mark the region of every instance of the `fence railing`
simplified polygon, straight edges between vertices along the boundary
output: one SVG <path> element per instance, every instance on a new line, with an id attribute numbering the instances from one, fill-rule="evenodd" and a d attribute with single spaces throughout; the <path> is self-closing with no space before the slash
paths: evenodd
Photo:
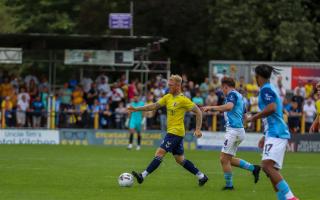
<path id="1" fill-rule="evenodd" d="M 82 112 L 74 110 L 67 111 L 53 112 L 47 112 L 49 111 L 42 112 L 26 111 L 28 112 L 18 111 L 10 111 L 3 109 L 1 111 L 1 128 L 14 127 L 19 127 L 18 120 L 18 113 L 23 113 L 22 117 L 26 118 L 21 127 L 25 127 L 40 128 L 33 126 L 33 120 L 37 119 L 32 117 L 34 116 L 40 118 L 41 124 L 41 128 L 54 129 L 59 128 L 76 128 L 70 125 L 79 123 L 81 127 L 75 127 L 78 128 L 89 128 L 98 129 L 104 127 L 103 120 L 110 120 L 105 123 L 112 122 L 114 126 L 118 121 L 124 127 L 125 122 L 127 119 L 126 113 L 119 117 L 119 114 L 113 113 L 110 117 L 105 115 L 104 111 L 99 111 L 95 112 L 87 111 Z M 204 113 L 203 117 L 204 128 L 213 132 L 218 131 L 222 131 L 224 124 L 224 117 L 222 113 L 213 112 L 215 113 Z M 261 119 L 259 119 L 254 122 L 244 124 L 247 132 L 261 132 L 263 129 L 263 125 Z M 305 120 L 305 116 L 301 115 L 299 118 L 300 129 L 299 132 L 303 134 L 306 132 Z M 191 112 L 189 116 L 189 121 L 194 122 L 195 116 Z M 288 123 L 289 116 L 284 113 L 284 120 Z M 156 123 L 160 124 L 160 119 Z M 255 113 L 246 113 L 250 115 Z M 157 116 L 152 117 L 155 119 Z M 157 121 L 156 119 L 151 121 Z M 117 128 L 116 126 L 111 128 Z M 191 129 L 195 127 L 191 127 Z"/>

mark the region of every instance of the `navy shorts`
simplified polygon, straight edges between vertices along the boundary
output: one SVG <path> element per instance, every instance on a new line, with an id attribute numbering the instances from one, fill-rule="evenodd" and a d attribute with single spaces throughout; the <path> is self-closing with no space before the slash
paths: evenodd
<path id="1" fill-rule="evenodd" d="M 168 133 L 167 133 L 165 137 L 160 146 L 163 149 L 167 152 L 171 152 L 174 155 L 183 155 L 184 153 L 183 141 L 183 137 Z"/>

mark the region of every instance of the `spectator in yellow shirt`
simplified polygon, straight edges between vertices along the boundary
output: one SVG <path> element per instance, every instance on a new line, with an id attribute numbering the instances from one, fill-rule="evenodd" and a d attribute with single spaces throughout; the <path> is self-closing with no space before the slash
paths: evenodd
<path id="1" fill-rule="evenodd" d="M 72 93 L 72 95 L 73 101 L 72 99 L 73 105 L 77 106 L 81 104 L 83 100 L 83 94 L 84 94 L 81 86 L 77 85 L 75 89 Z"/>
<path id="2" fill-rule="evenodd" d="M 13 92 L 13 88 L 9 81 L 10 80 L 6 77 L 5 79 L 4 77 L 4 82 L 0 85 L 1 91 L 1 96 L 3 99 L 7 97 L 8 96 L 10 96 Z"/>
<path id="3" fill-rule="evenodd" d="M 308 98 L 312 95 L 313 89 L 313 87 L 312 80 L 308 80 L 307 84 L 303 87 L 305 87 L 306 97 L 307 98 Z"/>
<path id="4" fill-rule="evenodd" d="M 319 99 L 320 95 L 320 82 L 318 82 L 316 86 L 318 97 L 318 99 L 316 103 L 317 111 L 317 116 L 315 120 L 313 122 L 309 130 L 309 133 L 319 132 L 320 117 L 318 116 L 320 116 L 319 113 L 320 113 L 319 110 L 320 105 L 318 104 L 320 104 L 319 101 L 320 97 Z"/>
<path id="5" fill-rule="evenodd" d="M 259 91 L 259 88 L 256 81 L 255 77 L 252 77 L 252 82 L 247 84 L 246 83 L 247 97 L 249 99 L 253 96 L 254 96 L 255 93 Z"/>
<path id="6" fill-rule="evenodd" d="M 10 96 L 6 96 L 4 102 L 3 100 L 1 104 L 2 112 L 3 112 L 5 116 L 4 116 L 5 118 L 6 126 L 11 127 L 13 124 L 13 118 L 12 114 L 13 104 L 11 101 L 11 100 Z"/>

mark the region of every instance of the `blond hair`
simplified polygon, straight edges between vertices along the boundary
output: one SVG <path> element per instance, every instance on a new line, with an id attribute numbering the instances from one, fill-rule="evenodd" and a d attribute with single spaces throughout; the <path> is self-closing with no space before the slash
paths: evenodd
<path id="1" fill-rule="evenodd" d="M 181 85 L 182 83 L 182 77 L 179 75 L 171 75 L 169 79 L 170 80 L 175 81 L 173 82 L 177 82 L 176 83 Z"/>

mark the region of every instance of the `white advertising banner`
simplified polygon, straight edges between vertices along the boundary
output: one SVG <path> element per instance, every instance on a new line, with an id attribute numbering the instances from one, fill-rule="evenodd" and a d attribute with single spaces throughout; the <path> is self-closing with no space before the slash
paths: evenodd
<path id="1" fill-rule="evenodd" d="M 213 149 L 217 150 L 221 149 L 225 141 L 224 134 L 225 136 L 225 132 L 211 132 L 206 131 L 202 132 L 203 136 L 201 138 L 197 139 L 197 148 L 200 149 Z M 241 150 L 251 150 L 255 151 L 258 150 L 258 143 L 259 139 L 264 135 L 257 133 L 247 133 L 246 136 L 245 140 L 240 144 L 238 149 Z"/>
<path id="2" fill-rule="evenodd" d="M 0 47 L 0 63 L 4 63 L 21 64 L 22 62 L 22 49 L 20 48 L 6 48 Z"/>
<path id="3" fill-rule="evenodd" d="M 85 65 L 118 66 L 133 66 L 134 62 L 134 55 L 133 51 L 130 50 L 126 51 L 117 51 L 95 50 L 78 50 L 74 49 L 76 50 L 65 50 L 65 53 L 64 64 L 69 65 Z"/>
<path id="4" fill-rule="evenodd" d="M 0 144 L 59 144 L 59 131 L 55 130 L 32 130 L 20 129 L 22 130 L 16 129 L 4 129 L 0 130 Z"/>

